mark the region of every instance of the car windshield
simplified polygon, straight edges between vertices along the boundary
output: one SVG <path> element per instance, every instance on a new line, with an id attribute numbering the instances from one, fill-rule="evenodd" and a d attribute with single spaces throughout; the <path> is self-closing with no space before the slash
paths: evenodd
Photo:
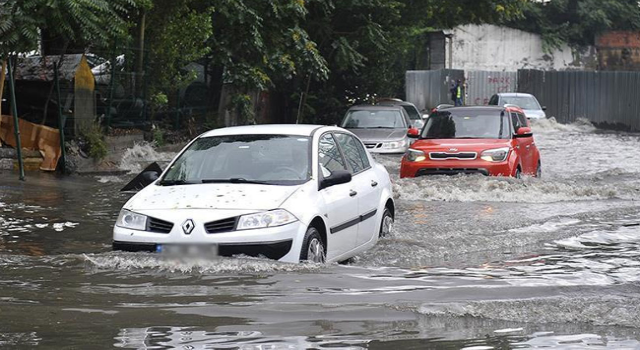
<path id="1" fill-rule="evenodd" d="M 189 147 L 173 164 L 159 183 L 161 185 L 173 185 L 207 183 L 255 183 L 271 185 L 297 185 L 307 182 L 311 176 L 310 156 L 311 152 L 311 138 L 303 136 L 279 135 L 227 135 L 225 136 L 203 137 L 192 143 Z"/>
<path id="2" fill-rule="evenodd" d="M 394 129 L 401 128 L 407 128 L 403 115 L 399 110 L 352 110 L 354 111 L 349 111 L 342 124 L 342 127 L 349 129 L 359 129 L 382 128 Z"/>
<path id="3" fill-rule="evenodd" d="M 540 110 L 541 108 L 539 104 L 536 99 L 531 96 L 502 96 L 503 105 L 508 104 L 516 105 L 523 109 L 528 110 Z"/>
<path id="4" fill-rule="evenodd" d="M 426 125 L 421 136 L 424 139 L 506 139 L 511 136 L 509 122 L 504 112 L 496 111 L 485 111 L 469 110 L 467 111 L 440 111 L 433 114 L 428 118 Z"/>

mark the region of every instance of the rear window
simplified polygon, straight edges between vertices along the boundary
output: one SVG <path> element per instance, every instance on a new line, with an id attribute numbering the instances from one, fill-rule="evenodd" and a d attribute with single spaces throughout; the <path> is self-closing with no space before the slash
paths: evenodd
<path id="1" fill-rule="evenodd" d="M 505 113 L 500 111 L 474 110 L 460 110 L 456 111 L 439 111 L 434 113 L 428 118 L 427 123 L 422 132 L 421 138 L 426 139 L 507 139 L 511 137 L 508 117 Z"/>
<path id="2" fill-rule="evenodd" d="M 522 109 L 529 110 L 540 110 L 541 108 L 539 104 L 535 98 L 531 96 L 502 96 L 502 105 L 509 104 L 518 106 Z"/>
<path id="3" fill-rule="evenodd" d="M 390 128 L 388 129 L 406 128 L 407 126 L 403 115 L 400 110 L 353 110 L 348 112 L 341 126 L 345 128 L 349 129 Z"/>

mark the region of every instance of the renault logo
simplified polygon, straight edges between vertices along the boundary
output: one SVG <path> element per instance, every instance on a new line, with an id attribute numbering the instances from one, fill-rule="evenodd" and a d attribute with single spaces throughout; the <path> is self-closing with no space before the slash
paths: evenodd
<path id="1" fill-rule="evenodd" d="M 195 227 L 193 220 L 189 219 L 187 219 L 182 225 L 183 232 L 188 235 L 192 232 Z"/>

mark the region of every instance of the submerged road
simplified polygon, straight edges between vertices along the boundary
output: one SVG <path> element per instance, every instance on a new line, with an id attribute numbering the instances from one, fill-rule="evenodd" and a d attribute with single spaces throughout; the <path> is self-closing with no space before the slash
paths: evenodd
<path id="1" fill-rule="evenodd" d="M 636 349 L 640 347 L 640 135 L 600 131 L 587 124 L 560 125 L 550 120 L 534 124 L 535 137 L 543 159 L 544 178 L 504 179 L 477 176 L 398 179 L 399 156 L 376 157 L 392 173 L 399 211 L 393 235 L 347 265 L 293 265 L 258 259 L 231 258 L 169 263 L 152 254 L 111 253 L 111 227 L 128 195 L 117 192 L 127 179 L 112 177 L 84 177 L 58 178 L 45 174 L 29 174 L 27 183 L 18 182 L 14 173 L 0 173 L 0 348 L 21 348 L 235 349 L 296 349 L 300 348 L 371 349 L 613 348 Z M 171 155 L 153 153 L 149 147 L 138 147 L 124 158 L 122 166 L 136 171 L 148 159 L 167 160 Z"/>

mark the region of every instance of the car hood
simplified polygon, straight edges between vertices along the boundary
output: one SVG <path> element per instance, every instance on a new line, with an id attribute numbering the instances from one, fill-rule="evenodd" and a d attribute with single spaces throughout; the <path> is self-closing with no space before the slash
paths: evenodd
<path id="1" fill-rule="evenodd" d="M 269 210 L 277 208 L 288 198 L 300 188 L 300 186 L 276 186 L 252 184 L 202 184 L 167 186 L 159 186 L 151 184 L 131 198 L 123 208 L 130 210 L 196 209 L 232 209 Z"/>
<path id="2" fill-rule="evenodd" d="M 523 110 L 527 118 L 544 118 L 546 117 L 546 113 L 542 110 Z"/>
<path id="3" fill-rule="evenodd" d="M 440 152 L 449 152 L 453 153 L 462 152 L 481 152 L 485 150 L 495 148 L 508 147 L 510 143 L 510 140 L 501 139 L 466 139 L 462 140 L 458 139 L 433 139 L 431 140 L 421 140 L 415 143 L 410 147 L 414 149 L 433 152 L 435 151 Z"/>
<path id="4" fill-rule="evenodd" d="M 347 129 L 360 138 L 363 141 L 378 141 L 397 140 L 402 139 L 406 137 L 407 131 L 406 129 Z"/>

